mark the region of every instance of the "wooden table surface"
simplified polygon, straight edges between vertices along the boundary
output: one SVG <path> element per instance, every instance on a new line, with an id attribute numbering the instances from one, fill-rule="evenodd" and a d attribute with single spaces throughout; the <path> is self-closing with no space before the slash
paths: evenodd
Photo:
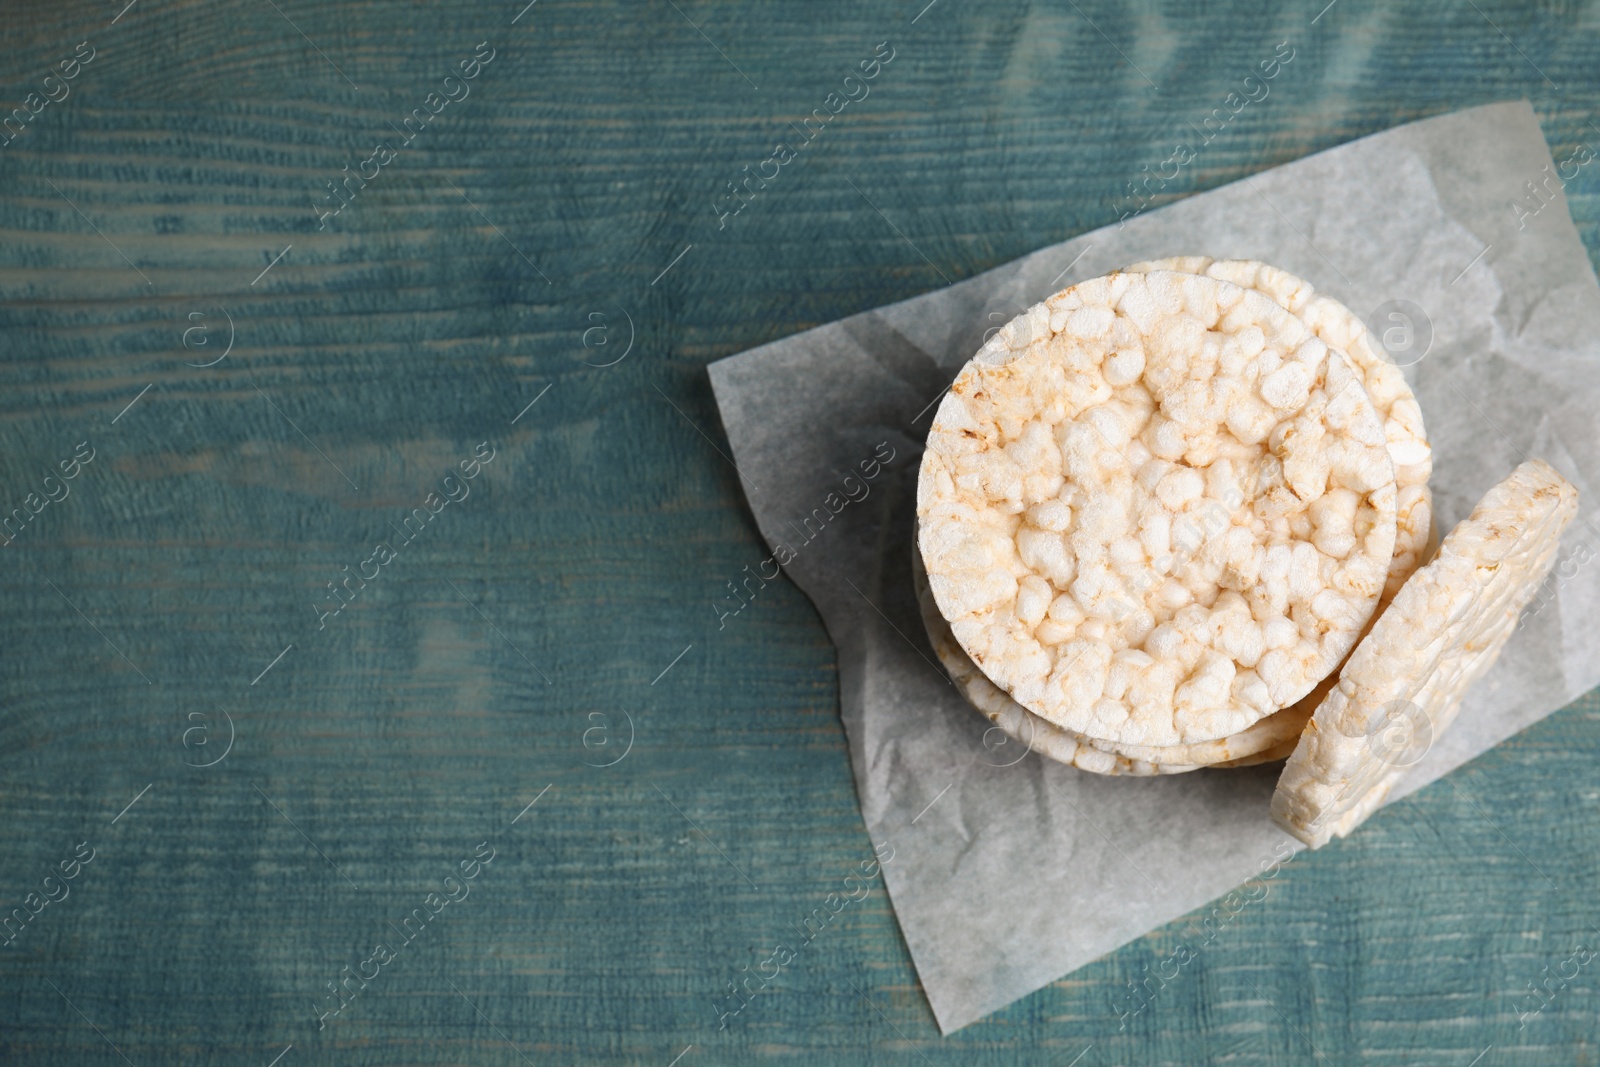
<path id="1" fill-rule="evenodd" d="M 867 1064 L 1596 1064 L 1600 704 L 1593 694 L 1375 819 L 1352 840 L 1297 860 L 1123 1031 L 1110 1005 L 1120 986 L 1168 954 L 1199 915 L 1157 931 L 950 1038 L 940 1038 L 880 887 L 719 1031 L 723 987 L 869 855 L 838 715 L 834 653 L 809 602 L 779 581 L 721 631 L 714 608 L 742 567 L 765 558 L 710 397 L 705 364 L 751 346 L 959 279 L 1117 218 L 1129 181 L 1158 169 L 1182 131 L 1262 85 L 1244 77 L 1287 46 L 1294 56 L 1156 196 L 1162 203 L 1399 123 L 1477 103 L 1528 96 L 1558 161 L 1600 146 L 1600 15 L 1592 5 L 1314 3 L 1228 7 L 1077 2 L 714 4 L 699 1 L 443 3 L 77 1 L 7 6 L 0 60 L 0 321 L 0 590 L 0 909 L 0 1061 L 22 1064 Z M 1591 254 L 1600 247 L 1600 167 L 1579 166 L 1565 193 Z M 764 161 L 835 93 L 855 95 L 787 165 Z"/>

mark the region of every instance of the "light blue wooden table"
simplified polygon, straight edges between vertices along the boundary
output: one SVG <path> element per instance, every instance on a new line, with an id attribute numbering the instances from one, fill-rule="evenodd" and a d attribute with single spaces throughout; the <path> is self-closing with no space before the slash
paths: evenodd
<path id="1" fill-rule="evenodd" d="M 1115 219 L 1130 182 L 1287 42 L 1295 57 L 1159 196 L 1167 201 L 1411 119 L 1497 99 L 1530 97 L 1558 160 L 1600 141 L 1600 15 L 1594 6 L 1303 4 L 1240 7 L 1087 3 L 508 3 L 110 2 L 10 7 L 0 62 L 0 348 L 0 509 L 16 509 L 0 559 L 0 906 L 23 911 L 0 955 L 0 1061 L 22 1064 L 862 1064 L 1595 1064 L 1596 970 L 1574 954 L 1595 941 L 1600 732 L 1593 695 L 1377 818 L 1352 841 L 1297 861 L 1151 1009 L 1119 1033 L 1109 997 L 1172 948 L 1184 924 L 1158 931 L 950 1038 L 939 1038 L 881 888 L 852 908 L 725 1031 L 714 999 L 774 929 L 807 912 L 869 854 L 837 714 L 833 650 L 806 599 L 778 581 L 723 631 L 713 612 L 729 576 L 766 556 L 726 452 L 703 366 L 712 359 L 958 279 Z M 1600 248 L 1600 178 L 1586 165 L 1565 190 L 1590 251 Z M 864 96 L 834 109 L 829 97 L 885 44 L 893 54 Z M 787 165 L 765 162 L 820 107 L 833 117 Z M 1519 1025 L 1527 984 L 1560 971 L 1547 1007 Z M 736 201 L 727 186 L 778 170 Z"/>

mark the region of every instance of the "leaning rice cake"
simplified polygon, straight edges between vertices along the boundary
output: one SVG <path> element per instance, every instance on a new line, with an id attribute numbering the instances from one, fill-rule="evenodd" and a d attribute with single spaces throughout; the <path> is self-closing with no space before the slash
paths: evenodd
<path id="1" fill-rule="evenodd" d="M 1468 518 L 1445 537 L 1434 560 L 1407 580 L 1344 665 L 1337 684 L 1315 712 L 1281 777 L 1271 805 L 1274 821 L 1314 848 L 1353 829 L 1383 802 L 1410 758 L 1396 758 L 1392 729 L 1410 728 L 1429 742 L 1450 725 L 1467 690 L 1493 663 L 1516 626 L 1516 620 L 1552 566 L 1562 531 L 1576 513 L 1577 491 L 1549 465 L 1537 460 L 1525 462 L 1486 494 Z"/>

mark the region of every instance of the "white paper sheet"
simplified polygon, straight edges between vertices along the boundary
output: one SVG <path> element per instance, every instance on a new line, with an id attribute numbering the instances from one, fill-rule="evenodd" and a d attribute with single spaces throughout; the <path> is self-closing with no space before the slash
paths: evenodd
<path id="1" fill-rule="evenodd" d="M 1531 108 L 1523 102 L 1490 105 L 1418 122 L 1321 153 L 1049 248 L 944 289 L 843 320 L 715 363 L 709 375 L 757 523 L 794 580 L 816 604 L 838 649 L 841 703 L 862 810 L 873 842 L 892 841 L 897 858 L 882 868 L 904 936 L 939 1025 L 947 1034 L 1246 882 L 1289 839 L 1267 819 L 1277 767 L 1142 779 L 1103 778 L 1055 764 L 999 739 L 951 688 L 931 656 L 912 592 L 910 559 L 915 474 L 934 401 L 990 330 L 1059 288 L 1142 259 L 1184 254 L 1264 260 L 1296 273 L 1365 316 L 1392 299 L 1412 301 L 1431 319 L 1432 347 L 1405 371 L 1419 398 L 1435 453 L 1434 511 L 1446 531 L 1525 456 L 1546 458 L 1580 488 L 1580 513 L 1559 558 L 1585 558 L 1580 541 L 1600 555 L 1600 287 L 1562 199 L 1528 217 L 1511 206 L 1553 161 Z M 1546 587 L 1547 604 L 1528 619 L 1455 723 L 1395 791 L 1398 799 L 1600 684 L 1600 561 Z M 858 477 L 882 441 L 896 456 L 873 482 Z M 840 507 L 843 490 L 863 497 Z"/>

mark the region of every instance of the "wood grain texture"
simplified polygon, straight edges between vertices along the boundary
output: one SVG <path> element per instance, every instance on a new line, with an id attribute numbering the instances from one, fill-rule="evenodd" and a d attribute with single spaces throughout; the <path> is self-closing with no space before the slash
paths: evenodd
<path id="1" fill-rule="evenodd" d="M 0 907 L 16 908 L 81 841 L 95 857 L 0 953 L 0 1060 L 22 1064 L 250 1063 L 412 1064 L 882 1063 L 1288 1065 L 1367 1063 L 1494 1064 L 1595 1064 L 1596 975 L 1590 966 L 1519 1030 L 1524 987 L 1591 937 L 1600 853 L 1600 702 L 1592 695 L 1375 819 L 1351 841 L 1297 860 L 1121 1033 L 1110 999 L 1204 917 L 1174 923 L 946 1040 L 939 1038 L 881 888 L 851 910 L 720 1032 L 714 998 L 869 856 L 837 713 L 833 652 L 812 608 L 792 586 L 775 582 L 722 630 L 712 607 L 743 567 L 766 556 L 726 452 L 703 367 L 711 359 L 961 278 L 1110 221 L 1124 186 L 1286 39 L 1297 58 L 1162 194 L 1171 200 L 1414 118 L 1504 98 L 1530 97 L 1557 158 L 1600 141 L 1600 22 L 1594 6 L 1479 4 L 1206 5 L 640 2 L 378 3 L 234 0 L 73 3 L 11 5 L 0 60 L 0 116 L 18 106 L 84 40 L 96 55 L 0 154 L 0 511 L 16 507 L 85 439 L 97 457 L 0 552 Z M 896 58 L 746 210 L 720 226 L 711 204 L 886 39 Z M 313 1006 L 483 841 L 496 859 L 322 1030 Z M 483 41 L 496 50 L 490 65 L 321 230 L 314 205 Z M 496 458 L 323 629 L 315 604 L 484 440 Z M 1565 190 L 1590 252 L 1600 249 L 1600 180 L 1590 165 Z"/>

